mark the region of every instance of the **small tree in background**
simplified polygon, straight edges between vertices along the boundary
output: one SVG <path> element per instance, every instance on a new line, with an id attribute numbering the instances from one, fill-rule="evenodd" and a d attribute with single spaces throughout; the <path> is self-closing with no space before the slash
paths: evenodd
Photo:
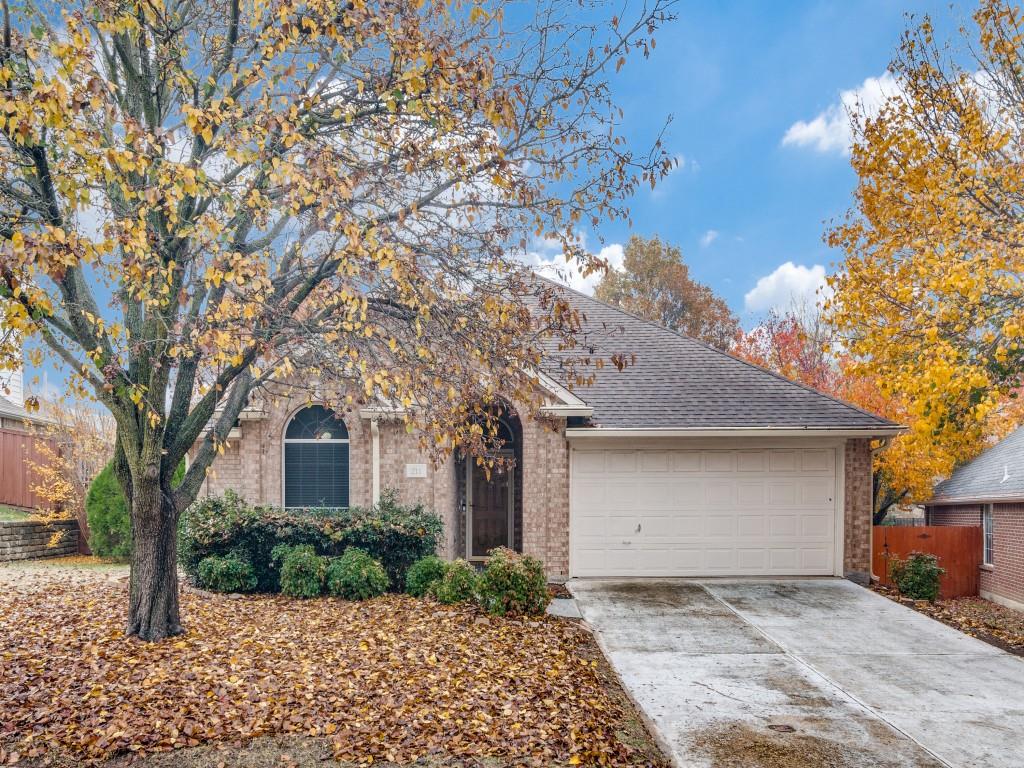
<path id="1" fill-rule="evenodd" d="M 622 271 L 610 269 L 602 278 L 595 290 L 596 297 L 665 327 L 688 335 L 720 349 L 729 349 L 740 328 L 738 321 L 724 300 L 715 294 L 711 288 L 692 279 L 678 247 L 667 244 L 657 237 L 645 238 L 633 235 L 625 247 Z"/>
<path id="2" fill-rule="evenodd" d="M 82 535 L 81 541 L 86 542 L 89 538 L 85 501 L 90 485 L 114 454 L 115 424 L 109 413 L 81 402 L 55 400 L 41 402 L 41 413 L 49 419 L 49 423 L 35 427 L 35 433 L 42 438 L 37 444 L 37 458 L 29 461 L 32 480 L 31 490 L 47 504 L 40 512 L 45 519 L 76 518 Z"/>

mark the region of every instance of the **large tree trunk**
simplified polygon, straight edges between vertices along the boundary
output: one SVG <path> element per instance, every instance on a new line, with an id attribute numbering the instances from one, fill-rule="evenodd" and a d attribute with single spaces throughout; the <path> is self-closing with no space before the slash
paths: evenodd
<path id="1" fill-rule="evenodd" d="M 184 631 L 180 623 L 177 566 L 177 529 L 178 515 L 168 489 L 162 489 L 155 482 L 153 488 L 135 490 L 131 506 L 133 544 L 131 560 L 130 593 L 127 633 L 148 641 L 158 640 L 180 634 Z"/>

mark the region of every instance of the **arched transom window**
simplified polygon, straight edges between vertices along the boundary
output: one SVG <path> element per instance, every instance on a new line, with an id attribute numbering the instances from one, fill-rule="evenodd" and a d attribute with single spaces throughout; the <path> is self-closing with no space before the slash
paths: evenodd
<path id="1" fill-rule="evenodd" d="M 284 507 L 349 507 L 349 445 L 348 432 L 344 422 L 325 406 L 313 405 L 294 413 L 286 428 L 284 438 Z"/>

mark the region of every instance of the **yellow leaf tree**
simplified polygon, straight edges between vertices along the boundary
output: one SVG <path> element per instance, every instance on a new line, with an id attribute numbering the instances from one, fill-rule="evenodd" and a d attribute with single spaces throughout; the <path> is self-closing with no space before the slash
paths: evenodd
<path id="1" fill-rule="evenodd" d="M 648 53 L 670 0 L 651 1 L 633 17 L 594 24 L 596 9 L 578 22 L 554 0 L 518 7 L 508 3 L 318 0 L 221 0 L 203 3 L 118 0 L 36 3 L 5 3 L 0 58 L 0 309 L 8 327 L 41 341 L 74 375 L 73 385 L 105 405 L 116 422 L 115 469 L 130 506 L 134 539 L 127 632 L 150 641 L 182 632 L 176 571 L 176 527 L 246 402 L 258 390 L 282 383 L 295 387 L 322 381 L 348 381 L 344 399 L 375 398 L 408 406 L 409 427 L 438 453 L 464 446 L 486 451 L 472 412 L 501 394 L 534 403 L 543 346 L 571 343 L 577 320 L 549 289 L 527 278 L 515 257 L 532 237 L 559 238 L 576 267 L 587 272 L 600 266 L 577 246 L 579 228 L 628 215 L 624 200 L 641 183 L 653 183 L 672 166 L 660 145 L 635 156 L 615 132 L 619 111 L 609 96 L 608 72 L 632 52 Z M 173 470 L 191 449 L 191 465 L 179 485 L 172 484 Z M 14 344 L 3 342 L 0 365 L 14 365 Z"/>
<path id="2" fill-rule="evenodd" d="M 890 406 L 887 414 L 909 426 L 909 434 L 897 438 L 881 459 L 894 486 L 914 501 L 927 500 L 934 480 L 981 451 L 988 436 L 1004 431 L 1021 383 L 1024 325 L 1024 92 L 1020 87 L 1024 53 L 1021 10 L 999 0 L 984 0 L 974 15 L 974 27 L 961 29 L 961 46 L 936 41 L 929 19 L 907 32 L 891 68 L 900 90 L 875 115 L 855 114 L 852 164 L 859 177 L 853 211 L 827 234 L 830 243 L 845 250 L 846 262 L 830 281 L 835 293 L 827 310 L 850 357 L 852 373 L 871 377 Z"/>

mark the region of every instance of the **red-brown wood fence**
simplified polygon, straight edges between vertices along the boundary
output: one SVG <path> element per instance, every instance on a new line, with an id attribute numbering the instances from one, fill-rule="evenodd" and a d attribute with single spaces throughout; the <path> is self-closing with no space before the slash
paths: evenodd
<path id="1" fill-rule="evenodd" d="M 37 482 L 31 469 L 30 462 L 42 464 L 46 454 L 40 450 L 41 443 L 48 443 L 55 448 L 55 443 L 51 439 L 38 437 L 30 433 L 10 430 L 0 430 L 0 504 L 26 508 L 38 508 L 46 503 L 31 491 L 31 486 Z"/>
<path id="2" fill-rule="evenodd" d="M 982 551 L 982 532 L 980 526 L 917 526 L 913 527 L 875 526 L 873 530 L 872 557 L 873 572 L 880 580 L 882 584 L 891 586 L 888 570 L 889 559 L 893 557 L 906 558 L 911 552 L 921 552 L 937 555 L 939 566 L 946 570 L 940 581 L 940 595 L 944 598 L 977 596 L 979 587 L 979 569 Z"/>

